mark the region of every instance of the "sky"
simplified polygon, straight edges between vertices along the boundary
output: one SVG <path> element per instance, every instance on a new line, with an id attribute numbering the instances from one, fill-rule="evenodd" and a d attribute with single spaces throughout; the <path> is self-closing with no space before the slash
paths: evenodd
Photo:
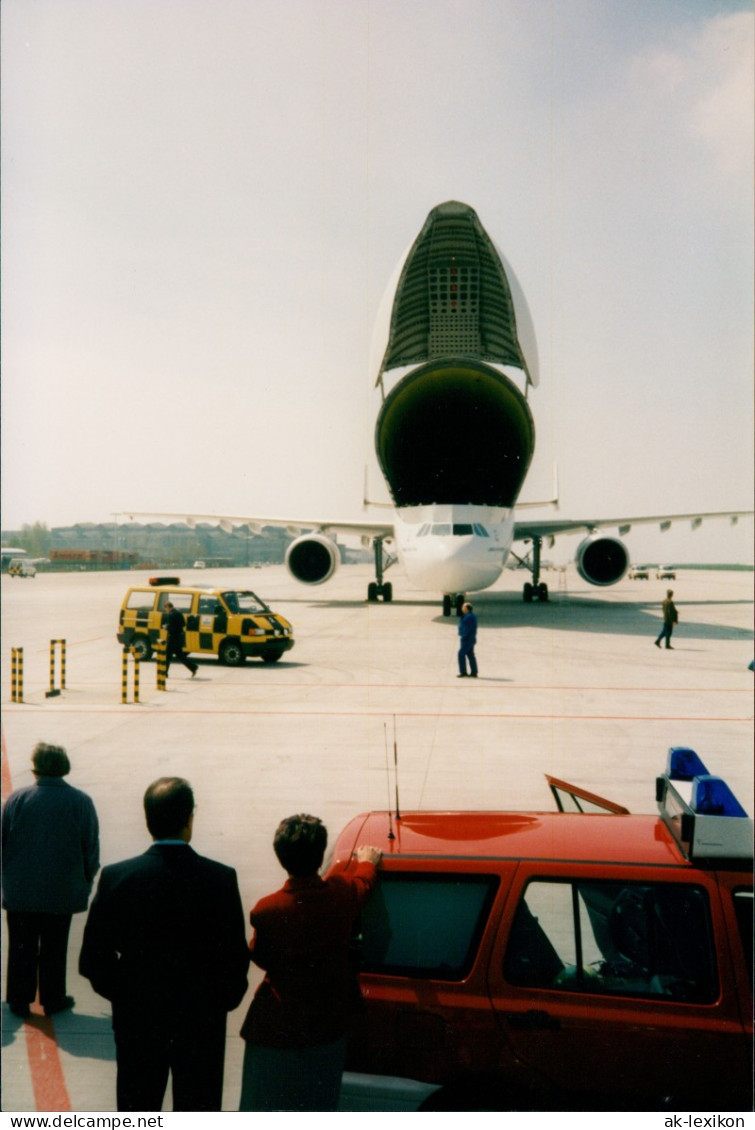
<path id="1" fill-rule="evenodd" d="M 521 499 L 548 499 L 557 463 L 561 517 L 628 516 L 753 507 L 753 4 L 731 0 L 151 0 L 4 0 L 2 28 L 2 529 L 107 520 L 120 511 L 176 511 L 324 519 L 362 518 L 363 477 L 375 420 L 369 392 L 371 327 L 388 279 L 434 205 L 453 198 L 471 205 L 518 275 L 537 331 L 542 383 L 530 398 L 537 431 L 536 455 Z M 633 530 L 628 540 L 634 560 L 752 561 L 752 523 L 707 523 L 699 530 Z M 566 537 L 557 546 L 571 555 L 577 540 Z"/>

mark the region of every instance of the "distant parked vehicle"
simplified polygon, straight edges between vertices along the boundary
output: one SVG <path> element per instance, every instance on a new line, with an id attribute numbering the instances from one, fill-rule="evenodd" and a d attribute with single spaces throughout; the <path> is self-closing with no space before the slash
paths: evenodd
<path id="1" fill-rule="evenodd" d="M 649 571 L 647 568 L 637 567 L 630 567 L 628 574 L 629 579 L 638 579 L 649 580 Z"/>
<path id="2" fill-rule="evenodd" d="M 37 571 L 35 566 L 30 562 L 22 560 L 14 559 L 10 564 L 8 571 L 11 577 L 31 578 L 35 578 Z"/>
<path id="3" fill-rule="evenodd" d="M 676 580 L 676 572 L 671 568 L 663 566 L 659 566 L 656 575 L 656 579 L 667 579 Z"/>

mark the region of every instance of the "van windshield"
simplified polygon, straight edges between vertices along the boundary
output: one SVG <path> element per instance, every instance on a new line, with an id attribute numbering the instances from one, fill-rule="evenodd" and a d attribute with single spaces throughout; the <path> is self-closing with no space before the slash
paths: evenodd
<path id="1" fill-rule="evenodd" d="M 250 613 L 268 611 L 268 606 L 256 594 L 250 591 L 240 591 L 227 591 L 222 593 L 222 597 L 228 608 L 231 613 Z"/>

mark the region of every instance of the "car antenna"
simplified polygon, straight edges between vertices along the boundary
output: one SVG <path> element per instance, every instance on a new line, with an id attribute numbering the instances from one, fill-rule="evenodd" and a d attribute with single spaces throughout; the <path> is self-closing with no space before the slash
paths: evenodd
<path id="1" fill-rule="evenodd" d="M 394 762 L 395 801 L 396 811 L 396 816 L 397 822 L 401 820 L 399 800 L 398 771 L 397 741 L 396 732 L 396 717 L 394 713 L 393 718 L 394 742 L 393 740 Z"/>
<path id="2" fill-rule="evenodd" d="M 384 740 L 385 750 L 386 772 L 386 777 L 388 796 L 388 812 L 389 828 L 388 839 L 394 841 L 395 837 L 393 826 L 391 804 L 390 781 L 387 729 L 387 724 L 384 722 Z"/>

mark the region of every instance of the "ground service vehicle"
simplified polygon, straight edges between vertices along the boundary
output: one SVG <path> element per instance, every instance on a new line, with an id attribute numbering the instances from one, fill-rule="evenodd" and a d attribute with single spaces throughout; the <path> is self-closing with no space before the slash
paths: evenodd
<path id="1" fill-rule="evenodd" d="M 661 816 L 629 814 L 625 808 L 549 776 L 558 812 L 377 812 L 357 817 L 341 832 L 330 869 L 346 868 L 358 844 L 373 844 L 384 851 L 380 878 L 360 923 L 360 979 L 364 1004 L 351 1039 L 345 1087 L 356 1093 L 367 1072 L 375 1094 L 399 1093 L 403 1079 L 423 1110 L 751 1110 L 752 1102 L 752 822 L 721 779 L 710 775 L 694 751 L 674 747 L 655 789 Z"/>
<path id="2" fill-rule="evenodd" d="M 8 572 L 11 577 L 30 578 L 35 578 L 37 570 L 33 564 L 27 561 L 20 559 L 13 559 L 9 566 Z"/>
<path id="3" fill-rule="evenodd" d="M 664 566 L 659 566 L 659 567 L 656 573 L 656 579 L 665 579 L 676 580 L 676 572 L 671 568 Z"/>
<path id="4" fill-rule="evenodd" d="M 629 579 L 640 579 L 649 580 L 649 571 L 647 568 L 639 567 L 631 567 L 628 572 Z"/>
<path id="5" fill-rule="evenodd" d="M 133 648 L 136 655 L 143 660 L 150 658 L 161 636 L 165 605 L 170 601 L 185 617 L 184 649 L 188 653 L 218 656 L 220 662 L 230 666 L 241 666 L 247 657 L 258 657 L 268 663 L 275 662 L 294 645 L 292 625 L 250 590 L 218 589 L 181 585 L 178 578 L 155 578 L 151 579 L 149 586 L 132 587 L 127 592 L 120 611 L 117 638 L 122 645 Z"/>

